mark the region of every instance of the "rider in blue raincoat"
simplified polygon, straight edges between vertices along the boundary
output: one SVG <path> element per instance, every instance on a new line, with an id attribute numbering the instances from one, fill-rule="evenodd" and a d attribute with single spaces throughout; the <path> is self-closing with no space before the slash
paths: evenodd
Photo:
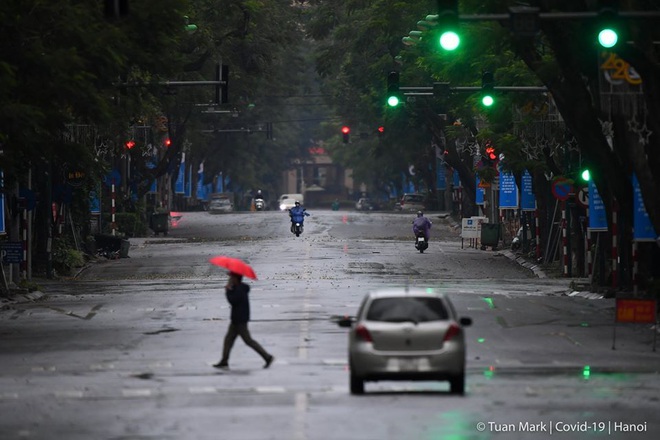
<path id="1" fill-rule="evenodd" d="M 430 235 L 430 229 L 433 223 L 429 219 L 425 217 L 422 211 L 417 211 L 417 218 L 413 222 L 413 232 L 416 237 L 419 232 L 423 232 L 426 240 L 428 242 Z"/>
<path id="2" fill-rule="evenodd" d="M 306 209 L 302 207 L 299 201 L 295 201 L 295 206 L 289 209 L 289 214 L 292 222 L 291 229 L 293 232 L 295 223 L 299 223 L 302 225 L 304 222 L 304 216 L 310 216 L 310 214 L 306 212 Z"/>

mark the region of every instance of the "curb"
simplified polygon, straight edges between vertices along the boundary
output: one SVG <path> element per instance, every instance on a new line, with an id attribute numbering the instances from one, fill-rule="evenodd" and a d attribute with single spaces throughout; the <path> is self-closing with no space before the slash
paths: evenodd
<path id="1" fill-rule="evenodd" d="M 35 291 L 17 294 L 14 294 L 8 297 L 2 297 L 0 304 L 0 308 L 4 308 L 13 304 L 25 303 L 30 302 L 35 302 L 47 297 L 47 294 L 37 290 Z"/>
<path id="2" fill-rule="evenodd" d="M 547 274 L 542 270 L 542 268 L 535 264 L 531 263 L 523 258 L 522 257 L 518 257 L 508 250 L 502 250 L 497 253 L 504 256 L 517 263 L 521 266 L 531 271 L 539 278 L 548 278 Z"/>

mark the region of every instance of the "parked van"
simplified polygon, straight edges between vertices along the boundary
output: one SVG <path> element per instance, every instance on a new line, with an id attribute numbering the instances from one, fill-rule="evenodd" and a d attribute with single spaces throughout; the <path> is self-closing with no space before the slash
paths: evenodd
<path id="1" fill-rule="evenodd" d="M 304 198 L 302 194 L 294 193 L 289 194 L 282 194 L 279 199 L 279 203 L 278 204 L 281 211 L 285 211 L 295 206 L 295 202 L 297 201 L 304 205 Z"/>
<path id="2" fill-rule="evenodd" d="M 424 200 L 425 196 L 421 194 L 415 194 L 409 193 L 402 196 L 400 203 L 400 209 L 404 211 L 414 211 L 425 210 Z"/>

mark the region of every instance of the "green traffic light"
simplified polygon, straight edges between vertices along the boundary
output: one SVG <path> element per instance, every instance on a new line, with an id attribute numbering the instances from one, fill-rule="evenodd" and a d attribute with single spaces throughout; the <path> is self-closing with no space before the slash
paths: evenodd
<path id="1" fill-rule="evenodd" d="M 393 95 L 388 98 L 387 102 L 390 107 L 396 107 L 400 102 L 399 98 L 397 96 Z"/>
<path id="2" fill-rule="evenodd" d="M 588 169 L 584 169 L 581 174 L 581 178 L 585 181 L 589 182 L 591 178 L 590 176 L 590 172 Z"/>
<path id="3" fill-rule="evenodd" d="M 617 44 L 618 40 L 618 36 L 617 32 L 613 29 L 609 28 L 604 28 L 599 32 L 598 36 L 598 40 L 600 45 L 606 48 L 611 48 Z"/>
<path id="4" fill-rule="evenodd" d="M 493 105 L 494 103 L 494 98 L 490 95 L 486 95 L 484 96 L 483 96 L 481 101 L 484 106 L 489 107 Z"/>
<path id="5" fill-rule="evenodd" d="M 456 32 L 449 30 L 442 33 L 439 40 L 440 45 L 444 50 L 451 51 L 455 50 L 459 46 L 460 42 L 460 38 Z"/>

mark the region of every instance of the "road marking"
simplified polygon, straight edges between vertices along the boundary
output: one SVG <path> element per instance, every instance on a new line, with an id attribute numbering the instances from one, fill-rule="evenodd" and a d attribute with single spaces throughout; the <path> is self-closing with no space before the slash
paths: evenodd
<path id="1" fill-rule="evenodd" d="M 295 408 L 294 429 L 293 436 L 294 440 L 303 440 L 307 439 L 305 426 L 306 424 L 306 413 L 308 410 L 308 400 L 307 393 L 299 392 L 295 394 Z"/>
<path id="2" fill-rule="evenodd" d="M 218 393 L 218 389 L 215 387 L 206 386 L 208 387 L 190 387 L 188 391 L 192 394 L 213 394 Z"/>
<path id="3" fill-rule="evenodd" d="M 83 391 L 75 390 L 67 390 L 63 391 L 59 391 L 55 392 L 55 396 L 58 398 L 80 398 L 84 397 L 84 395 Z"/>
<path id="4" fill-rule="evenodd" d="M 122 396 L 127 397 L 148 397 L 152 395 L 152 390 L 150 389 L 122 389 Z"/>
<path id="5" fill-rule="evenodd" d="M 253 390 L 259 393 L 276 394 L 284 393 L 286 392 L 286 388 L 285 387 L 275 386 L 260 386 L 258 387 L 254 387 Z"/>

